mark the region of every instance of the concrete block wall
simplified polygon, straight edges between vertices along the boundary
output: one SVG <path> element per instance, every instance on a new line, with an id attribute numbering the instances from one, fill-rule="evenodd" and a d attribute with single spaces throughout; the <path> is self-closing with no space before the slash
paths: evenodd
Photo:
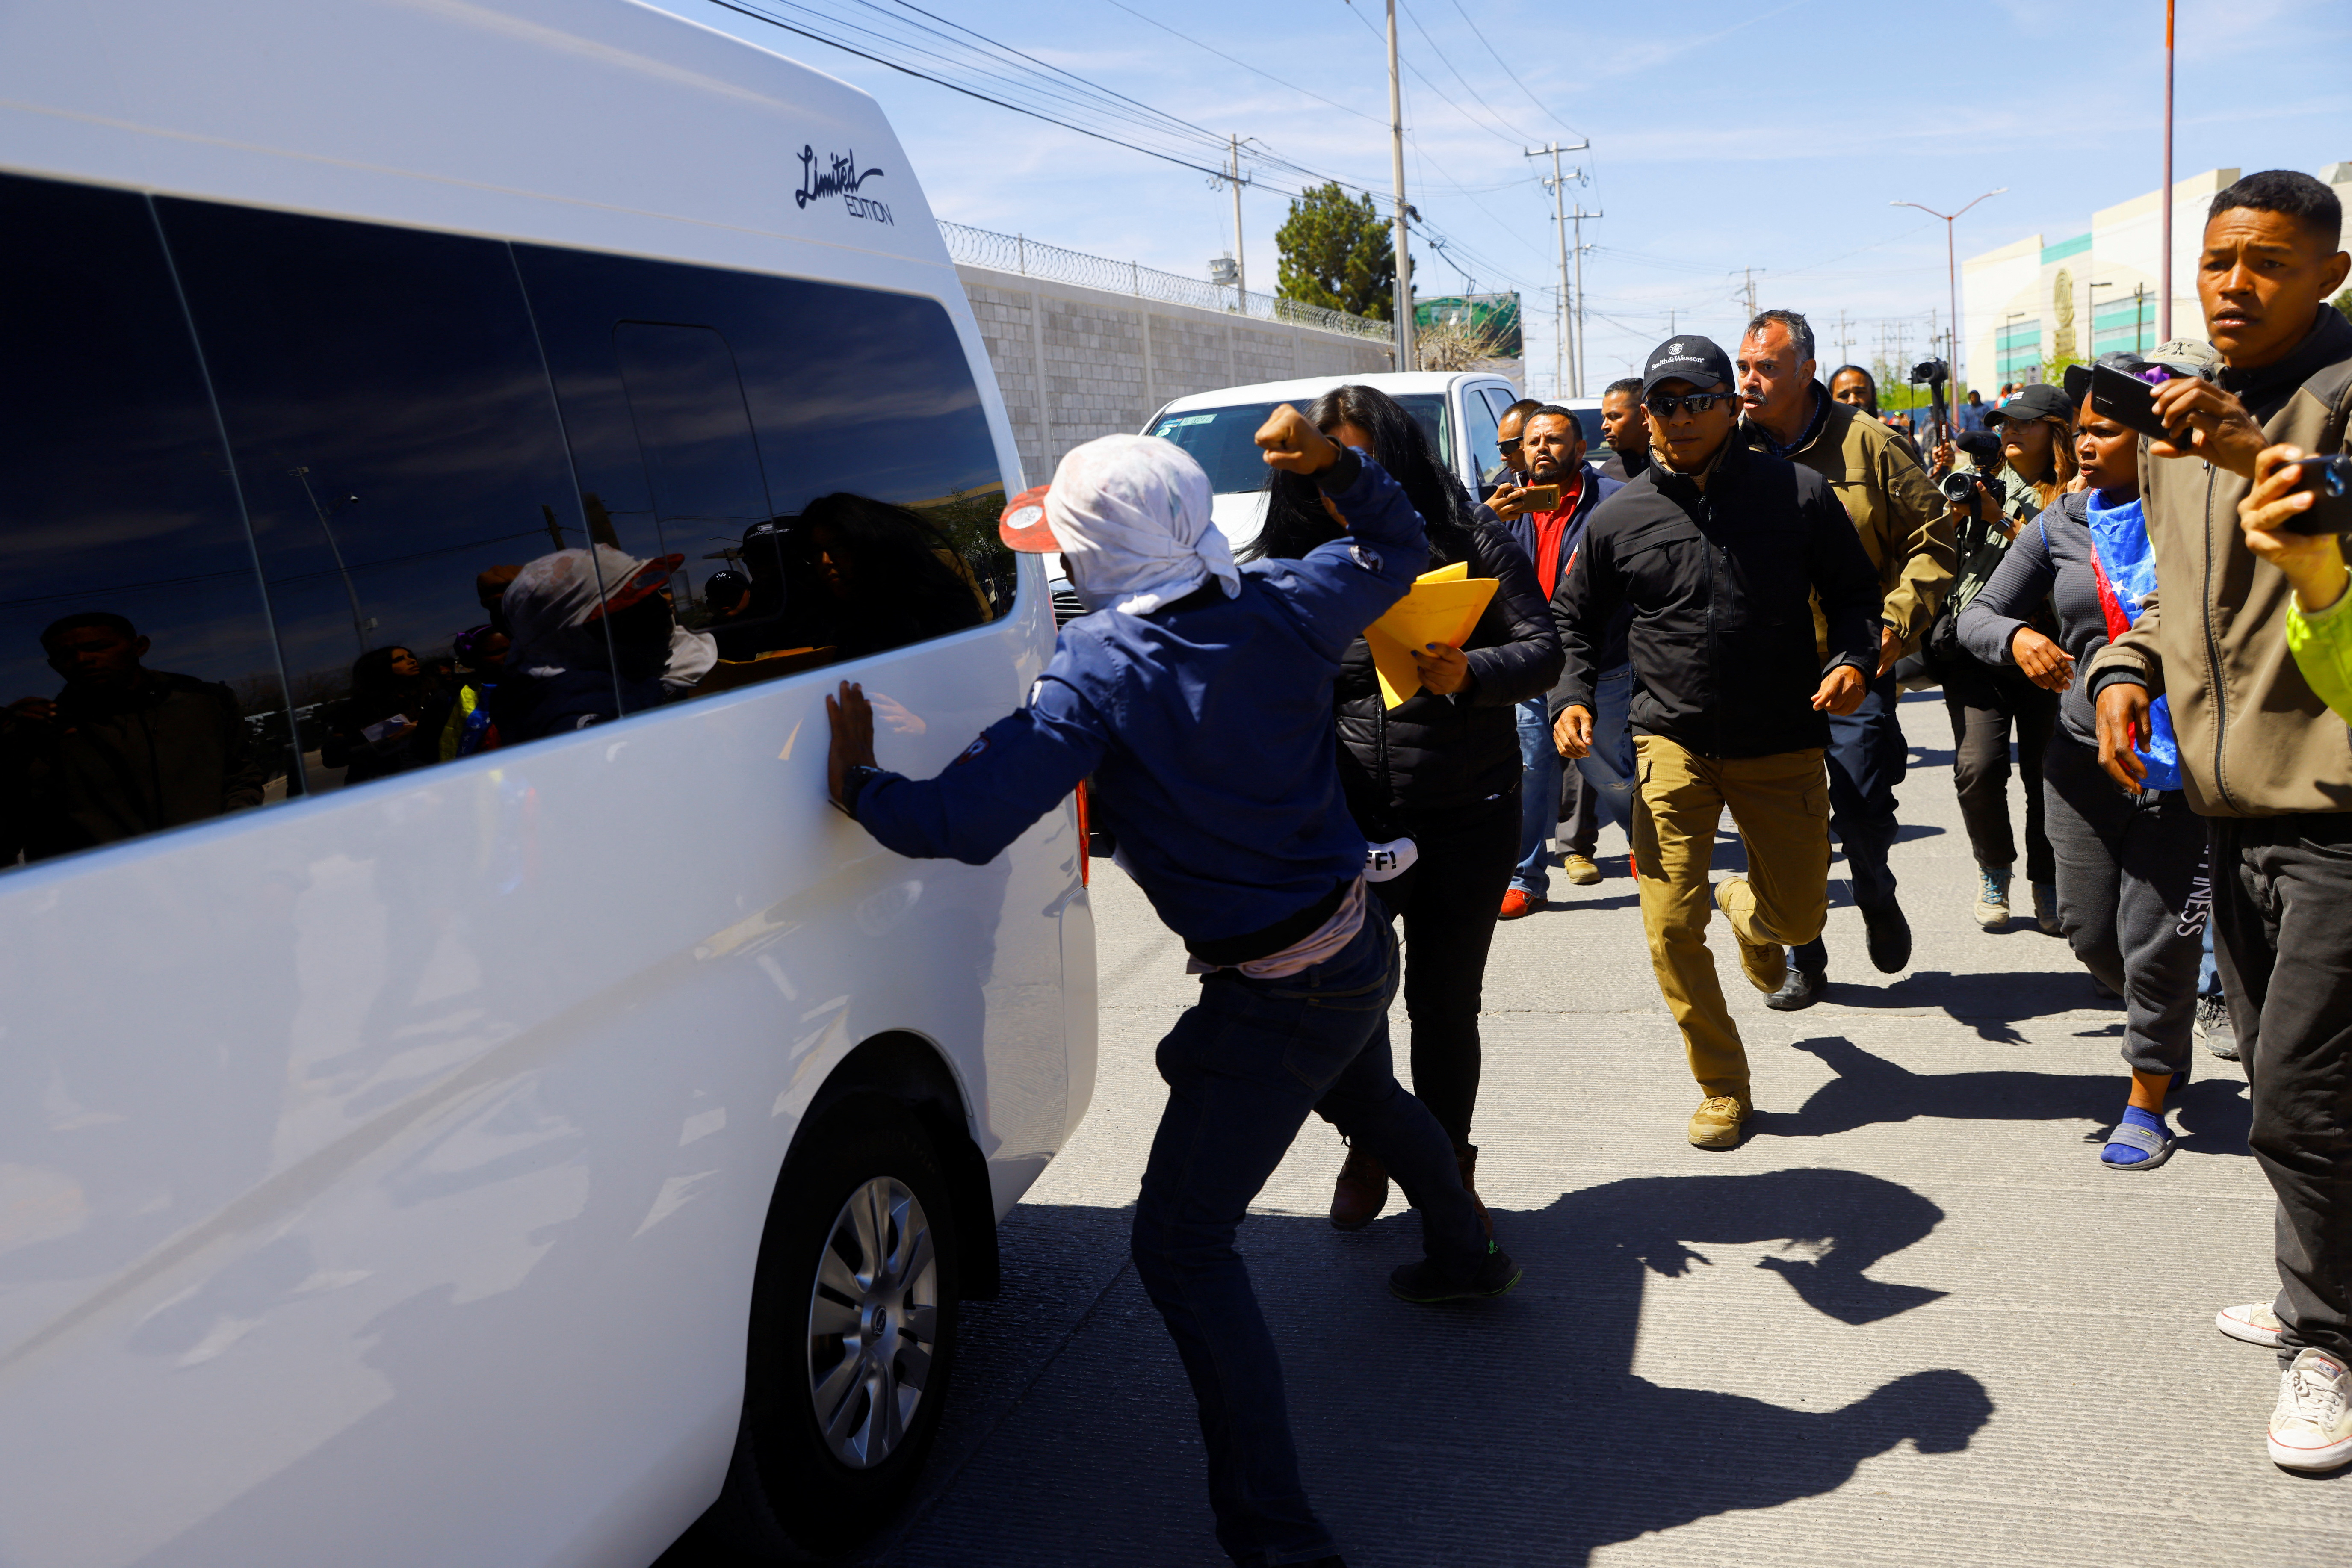
<path id="1" fill-rule="evenodd" d="M 958 265 L 1014 432 L 1027 483 L 1043 483 L 1069 447 L 1103 434 L 1135 431 L 1171 398 L 1231 385 L 1312 375 L 1376 374 L 1392 369 L 1392 351 L 1383 343 L 1305 326 L 1236 319 L 1234 315 L 973 267 Z"/>

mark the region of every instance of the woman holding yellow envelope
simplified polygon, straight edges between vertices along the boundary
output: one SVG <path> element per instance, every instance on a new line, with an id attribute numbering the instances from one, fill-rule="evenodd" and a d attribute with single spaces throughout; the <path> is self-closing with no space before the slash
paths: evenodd
<path id="1" fill-rule="evenodd" d="M 1393 849 L 1398 868 L 1373 885 L 1391 918 L 1402 917 L 1414 1089 L 1454 1141 L 1465 1184 L 1474 1191 L 1477 1150 L 1470 1138 L 1482 1059 L 1478 1026 L 1485 966 L 1504 892 L 1518 856 L 1520 764 L 1515 704 L 1549 690 L 1564 658 L 1533 567 L 1505 530 L 1474 517 L 1468 497 L 1436 459 L 1419 424 L 1385 393 L 1349 384 L 1318 398 L 1307 416 L 1335 442 L 1365 449 L 1398 482 L 1426 523 L 1433 569 L 1348 652 L 1335 691 L 1341 780 L 1349 808 L 1374 850 Z M 1297 558 L 1341 535 L 1339 521 L 1312 485 L 1278 471 L 1270 478 L 1266 521 L 1251 552 L 1259 558 Z M 1388 1174 L 1368 1152 L 1351 1147 L 1338 1179 L 1330 1219 L 1341 1230 L 1367 1226 L 1387 1203 Z"/>

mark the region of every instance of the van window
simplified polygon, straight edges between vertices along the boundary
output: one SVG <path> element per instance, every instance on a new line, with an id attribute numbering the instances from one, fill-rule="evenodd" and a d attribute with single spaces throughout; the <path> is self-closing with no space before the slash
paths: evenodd
<path id="1" fill-rule="evenodd" d="M 995 532 L 1004 492 L 978 387 L 950 319 L 936 300 L 798 279 L 520 245 L 515 249 L 556 390 L 586 513 L 607 519 L 621 549 L 635 557 L 684 556 L 677 614 L 721 660 L 697 689 L 712 690 L 955 632 L 994 618 L 1011 606 L 1016 571 Z"/>
<path id="2" fill-rule="evenodd" d="M 1502 460 L 1497 444 L 1499 421 L 1496 410 L 1482 394 L 1483 389 L 1475 386 L 1464 389 L 1462 403 L 1466 420 L 1466 437 L 1474 472 L 1473 483 L 1482 485 L 1488 482 Z"/>
<path id="3" fill-rule="evenodd" d="M 199 364 L 146 199 L 131 194 L 0 174 L 0 296 L 15 305 L 0 347 L 0 866 L 13 866 L 221 816 L 284 796 L 289 786 L 287 705 L 252 552 Z"/>
<path id="4" fill-rule="evenodd" d="M 593 596 L 543 593 L 527 627 L 506 588 L 530 562 L 590 542 L 521 289 L 507 248 L 495 241 L 165 198 L 156 204 L 183 281 L 231 445 L 300 723 L 304 769 L 314 789 L 380 777 L 615 712 L 615 669 Z M 541 670 L 542 702 L 493 714 L 509 654 Z"/>
<path id="5" fill-rule="evenodd" d="M 734 355 L 721 334 L 708 327 L 624 321 L 614 331 L 614 356 L 636 441 L 646 468 L 655 552 L 683 555 L 681 569 L 672 576 L 675 601 L 689 626 L 706 625 L 733 605 L 734 584 L 721 581 L 721 606 L 713 606 L 703 589 L 713 575 L 730 571 L 741 581 L 739 555 L 730 552 L 748 531 L 773 515 Z"/>

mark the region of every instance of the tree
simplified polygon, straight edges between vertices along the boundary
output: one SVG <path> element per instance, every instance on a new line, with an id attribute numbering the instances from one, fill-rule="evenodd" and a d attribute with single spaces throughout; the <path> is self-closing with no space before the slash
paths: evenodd
<path id="1" fill-rule="evenodd" d="M 1352 201 L 1336 182 L 1310 190 L 1291 203 L 1287 217 L 1276 235 L 1279 258 L 1277 295 L 1282 298 L 1381 321 L 1391 320 L 1396 266 L 1390 226 L 1377 213 L 1370 195 Z"/>
<path id="2" fill-rule="evenodd" d="M 2352 321 L 2352 288 L 2347 288 L 2337 295 L 2332 302 L 2336 309 L 2349 321 Z"/>

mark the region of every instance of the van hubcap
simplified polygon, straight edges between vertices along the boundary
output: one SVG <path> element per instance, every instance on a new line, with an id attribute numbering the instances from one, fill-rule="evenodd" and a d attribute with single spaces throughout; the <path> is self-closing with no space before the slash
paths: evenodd
<path id="1" fill-rule="evenodd" d="M 889 1176 L 871 1178 L 850 1195 L 837 1215 L 821 1257 L 809 1311 L 808 1369 L 814 1417 L 833 1455 L 848 1467 L 866 1469 L 882 1462 L 902 1443 L 928 1385 L 938 1344 L 938 1268 L 932 1232 L 920 1203 L 908 1187 Z"/>

